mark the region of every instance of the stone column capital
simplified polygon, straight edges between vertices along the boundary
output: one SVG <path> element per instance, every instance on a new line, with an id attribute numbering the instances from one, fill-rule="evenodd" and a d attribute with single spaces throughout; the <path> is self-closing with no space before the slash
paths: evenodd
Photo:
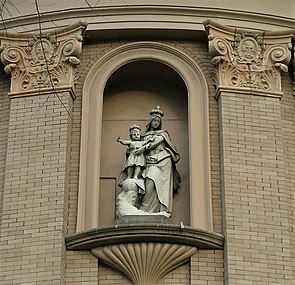
<path id="1" fill-rule="evenodd" d="M 236 28 L 227 27 L 207 20 L 204 24 L 208 36 L 209 46 L 209 52 L 212 57 L 212 63 L 216 68 L 216 87 L 220 89 L 224 88 L 234 90 L 234 89 L 251 91 L 252 95 L 255 91 L 258 95 L 267 95 L 267 93 L 277 94 L 278 96 L 282 96 L 281 87 L 281 72 L 287 72 L 289 63 L 291 58 L 291 43 L 294 31 L 273 32 L 247 31 Z"/>
<path id="2" fill-rule="evenodd" d="M 11 73 L 11 82 L 10 95 L 14 96 L 36 94 L 47 90 L 69 88 L 73 89 L 76 81 L 75 74 L 75 68 L 80 62 L 79 57 L 82 51 L 83 32 L 86 30 L 87 23 L 79 22 L 66 28 L 65 28 L 46 33 L 27 34 L 13 33 L 0 32 L 0 44 L 1 60 L 5 67 L 5 73 Z"/>

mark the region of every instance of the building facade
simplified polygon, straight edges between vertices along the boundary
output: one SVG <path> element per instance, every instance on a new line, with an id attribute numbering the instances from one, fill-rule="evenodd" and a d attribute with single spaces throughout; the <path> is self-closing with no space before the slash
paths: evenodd
<path id="1" fill-rule="evenodd" d="M 234 1 L 164 1 L 117 1 L 55 1 L 7 4 L 3 6 L 0 39 L 1 43 L 0 142 L 0 284 L 23 284 L 104 285 L 108 284 L 163 285 L 295 284 L 295 211 L 294 207 L 295 155 L 295 89 L 294 68 L 295 4 L 290 1 Z M 144 131 L 150 111 L 158 105 L 164 112 L 162 122 L 181 156 L 177 166 L 182 182 L 179 189 L 173 196 L 172 216 L 128 214 L 118 218 L 118 196 L 122 190 L 118 185 L 126 149 L 116 142 L 117 137 L 128 138 L 128 128 L 135 123 Z"/>

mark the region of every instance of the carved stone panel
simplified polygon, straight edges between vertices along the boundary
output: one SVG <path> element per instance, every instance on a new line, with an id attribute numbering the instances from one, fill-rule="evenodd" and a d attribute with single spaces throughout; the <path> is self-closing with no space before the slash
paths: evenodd
<path id="1" fill-rule="evenodd" d="M 205 25 L 208 34 L 209 46 L 209 51 L 212 56 L 212 63 L 216 68 L 216 83 L 217 87 L 232 87 L 245 88 L 253 90 L 271 92 L 281 92 L 281 72 L 288 72 L 288 64 L 291 57 L 290 48 L 291 50 L 291 33 L 274 33 L 252 32 L 244 31 L 223 26 L 207 21 Z"/>
<path id="2" fill-rule="evenodd" d="M 45 88 L 50 88 L 70 86 L 73 87 L 75 83 L 75 66 L 80 63 L 79 56 L 81 54 L 83 37 L 82 34 L 86 27 L 86 24 L 80 22 L 67 28 L 44 34 L 27 35 L 23 36 L 18 34 L 10 34 L 4 33 L 0 35 L 1 44 L 0 48 L 1 56 L 1 60 L 5 66 L 6 73 L 11 73 L 11 93 L 39 90 Z"/>

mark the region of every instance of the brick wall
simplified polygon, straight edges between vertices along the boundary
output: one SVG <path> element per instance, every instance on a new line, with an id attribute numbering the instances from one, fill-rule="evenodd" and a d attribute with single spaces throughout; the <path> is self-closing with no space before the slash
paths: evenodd
<path id="1" fill-rule="evenodd" d="M 10 78 L 4 76 L 4 72 L 2 68 L 0 70 L 0 77 L 2 78 L 0 82 L 0 233 L 1 231 L 2 212 L 3 204 L 4 179 L 6 159 L 7 142 L 7 138 L 9 119 L 10 100 L 9 99 L 8 94 L 10 82 Z"/>
<path id="2" fill-rule="evenodd" d="M 282 78 L 282 87 L 284 91 L 284 94 L 281 101 L 281 111 L 282 129 L 283 143 L 284 161 L 285 181 L 285 185 L 287 192 L 288 202 L 288 207 L 289 231 L 289 235 L 291 251 L 291 264 L 294 265 L 295 263 L 295 191 L 294 193 L 295 177 L 294 173 L 295 165 L 295 98 L 292 93 L 291 84 L 289 74 L 284 74 Z M 295 284 L 295 266 L 292 266 L 292 276 L 293 284 Z"/>
<path id="3" fill-rule="evenodd" d="M 281 99 L 243 94 L 225 94 L 219 98 L 222 149 L 223 201 L 224 210 L 223 215 L 226 240 L 225 256 L 226 262 L 226 284 L 291 284 L 292 277 L 291 273 L 290 246 L 288 211 L 289 195 L 285 185 L 282 124 L 281 119 Z"/>
<path id="4" fill-rule="evenodd" d="M 1 278 L 1 284 L 64 284 L 65 268 L 65 255 L 64 236 L 66 231 L 67 209 L 68 174 L 69 164 L 69 145 L 71 130 L 71 106 L 72 100 L 68 93 L 59 94 L 60 101 L 56 95 L 42 95 L 12 99 L 10 109 L 10 117 L 8 134 L 6 166 L 3 199 L 2 229 L 0 238 L 1 252 L 0 258 Z"/>
<path id="5" fill-rule="evenodd" d="M 190 285 L 220 285 L 224 284 L 223 281 L 223 251 L 219 250 L 215 251 L 211 250 L 201 250 L 195 254 L 191 259 L 190 270 Z"/>
<path id="6" fill-rule="evenodd" d="M 75 285 L 98 285 L 98 276 L 100 275 L 98 271 L 98 262 L 96 257 L 95 257 L 87 251 L 67 251 L 66 260 L 67 264 L 66 265 L 66 284 Z"/>

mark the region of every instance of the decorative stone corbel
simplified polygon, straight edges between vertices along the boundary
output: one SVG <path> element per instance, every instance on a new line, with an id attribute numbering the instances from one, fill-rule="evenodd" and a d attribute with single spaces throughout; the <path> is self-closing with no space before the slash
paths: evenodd
<path id="1" fill-rule="evenodd" d="M 282 96 L 281 89 L 281 72 L 287 72 L 291 56 L 290 50 L 291 46 L 292 32 L 254 32 L 244 31 L 236 28 L 232 28 L 217 24 L 211 21 L 206 21 L 204 24 L 208 35 L 209 45 L 209 52 L 212 56 L 212 63 L 216 68 L 216 88 L 241 89 L 251 91 L 259 95 L 270 93 L 278 96 Z"/>
<path id="2" fill-rule="evenodd" d="M 1 60 L 5 66 L 5 73 L 11 73 L 11 82 L 10 95 L 39 92 L 45 89 L 62 88 L 68 87 L 74 89 L 75 81 L 75 68 L 80 62 L 79 57 L 82 50 L 83 33 L 87 25 L 86 23 L 80 22 L 66 28 L 53 31 L 46 34 L 15 34 L 2 32 L 0 35 L 1 47 L 0 45 Z"/>
<path id="3" fill-rule="evenodd" d="M 93 254 L 105 263 L 114 268 L 122 272 L 136 285 L 155 285 L 168 273 L 186 262 L 193 254 L 197 252 L 197 248 L 191 246 L 162 243 L 130 243 L 126 244 L 113 245 L 100 248 L 95 248 L 91 250 Z"/>
<path id="4" fill-rule="evenodd" d="M 199 249 L 210 250 L 221 250 L 223 247 L 223 236 L 212 232 L 208 232 L 179 224 L 180 225 L 166 223 L 166 217 L 158 215 L 151 217 L 137 215 L 133 216 L 131 215 L 118 219 L 114 225 L 89 230 L 73 234 L 66 237 L 66 244 L 67 250 L 91 250 L 92 254 L 97 257 L 100 261 L 118 270 L 123 273 L 131 280 L 133 285 L 156 285 L 166 274 L 187 262 L 191 256 L 195 254 Z"/>

